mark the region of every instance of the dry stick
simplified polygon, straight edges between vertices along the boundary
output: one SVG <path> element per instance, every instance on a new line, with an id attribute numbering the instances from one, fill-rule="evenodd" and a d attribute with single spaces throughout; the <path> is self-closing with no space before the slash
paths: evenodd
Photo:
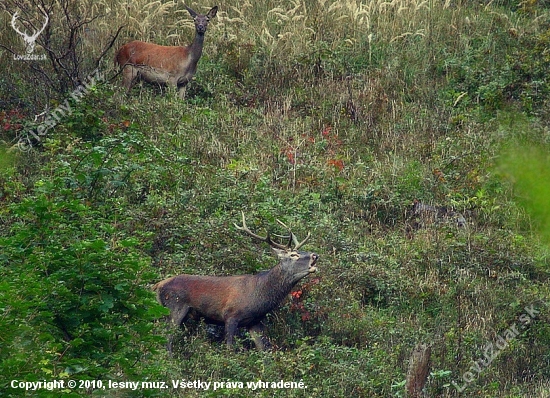
<path id="1" fill-rule="evenodd" d="M 407 397 L 412 398 L 417 398 L 421 397 L 423 389 L 426 383 L 429 373 L 431 350 L 430 346 L 423 344 L 417 344 L 412 353 L 409 362 L 409 366 L 406 381 L 406 389 Z"/>

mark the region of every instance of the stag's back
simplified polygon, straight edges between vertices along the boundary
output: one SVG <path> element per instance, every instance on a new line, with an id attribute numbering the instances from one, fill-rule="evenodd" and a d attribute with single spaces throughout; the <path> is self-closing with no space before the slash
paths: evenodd
<path id="1" fill-rule="evenodd" d="M 246 302 L 254 297 L 258 278 L 252 275 L 232 276 L 211 276 L 189 275 L 184 274 L 166 279 L 153 286 L 157 293 L 157 299 L 159 303 L 172 310 L 187 306 L 199 312 L 200 315 L 212 321 L 223 323 L 228 312 L 248 307 L 253 303 Z"/>

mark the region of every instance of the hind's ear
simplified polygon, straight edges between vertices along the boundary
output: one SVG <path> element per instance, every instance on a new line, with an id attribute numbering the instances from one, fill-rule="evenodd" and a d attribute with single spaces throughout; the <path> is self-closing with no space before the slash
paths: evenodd
<path id="1" fill-rule="evenodd" d="M 208 13 L 206 16 L 210 19 L 215 17 L 217 13 L 218 7 L 219 6 L 214 6 Z"/>
<path id="2" fill-rule="evenodd" d="M 193 10 L 187 6 L 185 4 L 185 7 L 193 18 L 195 18 L 198 14 Z"/>

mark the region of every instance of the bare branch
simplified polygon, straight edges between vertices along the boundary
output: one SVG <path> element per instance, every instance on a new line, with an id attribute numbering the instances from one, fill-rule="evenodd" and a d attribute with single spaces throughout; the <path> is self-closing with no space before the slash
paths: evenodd
<path id="1" fill-rule="evenodd" d="M 125 26 L 126 25 L 121 25 L 118 29 L 110 42 L 105 48 L 96 61 L 96 67 L 99 67 L 99 64 L 102 59 L 106 54 L 113 46 L 120 33 Z"/>

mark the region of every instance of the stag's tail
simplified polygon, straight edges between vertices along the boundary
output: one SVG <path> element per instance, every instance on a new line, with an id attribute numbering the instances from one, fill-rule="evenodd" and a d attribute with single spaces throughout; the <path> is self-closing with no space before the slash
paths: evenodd
<path id="1" fill-rule="evenodd" d="M 162 280 L 164 281 L 161 281 L 152 286 L 152 290 L 156 292 L 156 297 L 158 302 L 162 305 L 164 305 L 164 304 L 161 299 L 161 289 L 164 284 L 165 284 L 166 280 Z"/>
<path id="2" fill-rule="evenodd" d="M 171 277 L 161 281 L 152 286 L 152 290 L 156 292 L 157 300 L 160 304 L 165 306 L 166 305 L 165 300 L 162 299 L 162 294 L 165 289 L 162 288 L 175 277 Z"/>

